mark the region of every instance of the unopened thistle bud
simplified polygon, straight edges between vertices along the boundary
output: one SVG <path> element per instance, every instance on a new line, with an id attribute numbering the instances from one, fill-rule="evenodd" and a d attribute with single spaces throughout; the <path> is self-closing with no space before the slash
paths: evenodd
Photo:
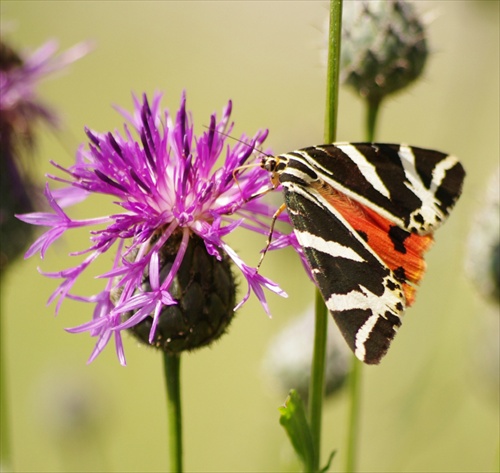
<path id="1" fill-rule="evenodd" d="M 422 73 L 428 53 L 424 26 L 412 5 L 408 2 L 400 0 L 372 0 L 370 1 L 353 1 L 345 2 L 343 13 L 341 62 L 341 81 L 349 85 L 370 102 L 379 102 L 387 95 L 406 87 Z"/>

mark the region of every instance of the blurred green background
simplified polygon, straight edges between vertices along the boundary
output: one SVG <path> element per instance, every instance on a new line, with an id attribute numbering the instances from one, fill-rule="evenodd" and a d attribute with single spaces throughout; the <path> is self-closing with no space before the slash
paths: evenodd
<path id="1" fill-rule="evenodd" d="M 427 16 L 431 54 L 422 80 L 383 106 L 377 141 L 401 142 L 448 151 L 459 156 L 468 172 L 463 198 L 427 257 L 429 272 L 390 352 L 380 366 L 364 368 L 359 471 L 380 472 L 496 471 L 499 453 L 498 364 L 498 313 L 477 292 L 463 271 L 466 240 L 488 178 L 497 171 L 499 151 L 499 3 L 495 1 L 417 1 L 415 6 Z M 39 94 L 60 111 L 65 125 L 59 134 L 41 130 L 36 173 L 41 184 L 50 158 L 69 166 L 78 143 L 85 142 L 84 125 L 102 132 L 122 127 L 122 118 L 112 109 L 113 103 L 131 109 L 131 93 L 165 91 L 163 105 L 175 110 L 185 88 L 198 131 L 208 123 L 209 113 L 220 111 L 230 97 L 234 101 L 235 136 L 269 127 L 268 145 L 277 153 L 322 142 L 324 117 L 325 71 L 322 62 L 328 6 L 325 2 L 278 1 L 274 2 L 2 1 L 1 12 L 4 35 L 16 47 L 34 47 L 54 37 L 64 50 L 82 40 L 93 40 L 96 49 L 61 76 L 44 82 Z M 66 253 L 87 246 L 87 234 L 76 233 L 52 248 L 43 263 L 36 258 L 19 262 L 10 271 L 1 292 L 2 315 L 5 319 L 9 401 L 13 436 L 13 465 L 16 471 L 164 471 L 168 468 L 166 416 L 161 356 L 126 337 L 127 368 L 119 366 L 112 344 L 92 365 L 85 365 L 95 342 L 86 335 L 70 335 L 63 330 L 90 319 L 91 306 L 66 301 L 56 319 L 46 301 L 57 283 L 38 274 L 36 268 L 53 271 L 74 265 Z M 240 310 L 228 333 L 214 346 L 182 357 L 185 452 L 186 471 L 299 471 L 293 453 L 278 422 L 278 408 L 286 396 L 270 389 L 263 380 L 261 364 L 269 339 L 308 306 L 314 294 L 298 260 L 290 251 L 267 255 L 262 273 L 276 281 L 291 295 L 288 300 L 269 295 L 273 317 L 269 320 L 254 297 Z M 344 392 L 325 404 L 324 454 L 336 447 L 333 471 L 342 471 L 348 399 Z M 344 89 L 340 98 L 338 140 L 363 140 L 364 109 L 359 99 Z M 264 239 L 241 232 L 230 241 L 248 263 L 256 262 Z M 78 215 L 95 215 L 112 208 L 107 202 L 93 202 L 94 208 L 83 205 Z M 101 285 L 97 280 L 79 289 L 90 294 Z M 106 270 L 111 261 L 102 261 L 100 270 Z"/>

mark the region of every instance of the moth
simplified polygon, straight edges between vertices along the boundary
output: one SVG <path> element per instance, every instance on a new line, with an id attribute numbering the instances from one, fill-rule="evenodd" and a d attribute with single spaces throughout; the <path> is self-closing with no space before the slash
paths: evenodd
<path id="1" fill-rule="evenodd" d="M 416 287 L 425 272 L 424 254 L 433 241 L 433 233 L 447 218 L 461 193 L 465 172 L 459 161 L 453 156 L 437 151 L 400 144 L 354 143 L 337 143 L 310 147 L 277 156 L 264 156 L 260 165 L 271 173 L 271 180 L 274 186 L 282 185 L 285 205 L 298 240 L 302 247 L 316 283 L 330 312 L 349 346 L 357 358 L 368 364 L 377 364 L 386 353 L 401 323 L 404 310 L 414 302 Z"/>

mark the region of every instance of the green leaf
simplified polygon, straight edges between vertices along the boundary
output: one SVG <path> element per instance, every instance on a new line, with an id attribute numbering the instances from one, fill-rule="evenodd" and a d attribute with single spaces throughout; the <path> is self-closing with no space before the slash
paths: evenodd
<path id="1" fill-rule="evenodd" d="M 327 463 L 320 471 L 320 473 L 326 473 L 329 469 L 332 461 L 336 453 L 336 450 L 333 450 L 330 455 Z"/>
<path id="2" fill-rule="evenodd" d="M 284 406 L 279 408 L 280 414 L 280 423 L 286 431 L 295 450 L 302 462 L 306 471 L 312 471 L 314 458 L 314 446 L 310 428 L 307 420 L 306 413 L 302 400 L 295 390 L 291 390 Z"/>

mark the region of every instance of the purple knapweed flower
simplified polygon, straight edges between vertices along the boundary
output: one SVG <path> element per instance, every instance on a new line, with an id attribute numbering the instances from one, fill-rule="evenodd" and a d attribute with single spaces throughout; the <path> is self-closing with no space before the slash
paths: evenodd
<path id="1" fill-rule="evenodd" d="M 47 277 L 64 279 L 48 301 L 58 298 L 56 313 L 65 297 L 95 304 L 93 320 L 67 331 L 74 333 L 89 331 L 98 340 L 88 362 L 94 360 L 114 335 L 117 355 L 121 363 L 125 364 L 121 332 L 147 322 L 149 344 L 173 344 L 175 340 L 158 340 L 157 334 L 164 320 L 176 320 L 175 325 L 186 322 L 178 315 L 165 309 L 184 310 L 185 305 L 198 305 L 206 283 L 213 289 L 207 300 L 214 306 L 227 304 L 233 297 L 220 294 L 236 286 L 227 267 L 231 261 L 239 270 L 248 284 L 247 293 L 231 312 L 241 306 L 253 291 L 268 314 L 264 288 L 282 296 L 287 296 L 276 284 L 258 273 L 255 267 L 247 266 L 224 239 L 238 227 L 267 235 L 269 231 L 269 219 L 276 210 L 254 196 L 270 187 L 269 174 L 259 166 L 245 166 L 267 137 L 267 131 L 259 131 L 252 139 L 244 135 L 231 146 L 225 142 L 233 127 L 230 121 L 231 101 L 224 110 L 219 122 L 213 113 L 208 128 L 200 135 L 195 137 L 191 115 L 186 110 L 186 97 L 182 96 L 180 108 L 175 117 L 160 108 L 161 95 L 155 94 L 150 105 L 145 95 L 141 101 L 134 97 L 135 109 L 133 114 L 119 110 L 129 123 L 122 134 L 118 132 L 100 134 L 87 128 L 88 148 L 78 150 L 75 164 L 67 169 L 54 163 L 68 178 L 48 177 L 67 186 L 54 192 L 46 185 L 45 195 L 54 213 L 34 213 L 18 217 L 26 223 L 52 227 L 27 250 L 26 258 L 40 251 L 42 259 L 48 247 L 68 230 L 80 227 L 98 226 L 90 232 L 91 247 L 71 255 L 86 255 L 81 263 L 69 269 L 54 273 L 44 273 Z M 102 292 L 87 298 L 70 293 L 75 281 L 96 259 L 112 248 L 116 250 L 111 269 L 98 277 L 108 280 Z M 94 193 L 109 195 L 117 207 L 116 213 L 78 221 L 70 217 L 62 208 L 81 201 Z M 283 239 L 283 234 L 277 231 L 275 237 L 282 240 L 278 247 L 294 245 L 294 239 Z M 205 270 L 214 272 L 208 283 L 201 281 Z M 219 157 L 224 159 L 220 168 L 214 168 Z M 220 270 L 211 261 L 224 263 Z M 208 327 L 214 331 L 224 331 L 216 327 Z M 196 263 L 203 269 L 193 269 Z"/>
<path id="2" fill-rule="evenodd" d="M 32 182 L 27 172 L 31 164 L 29 160 L 36 141 L 34 130 L 37 122 L 45 123 L 53 127 L 57 125 L 57 114 L 39 98 L 37 91 L 40 81 L 48 75 L 64 68 L 72 62 L 78 59 L 88 51 L 88 46 L 80 44 L 63 53 L 55 55 L 58 47 L 55 41 L 48 42 L 32 53 L 17 51 L 0 38 L 0 239 L 2 243 L 0 253 L 0 273 L 18 256 L 23 253 L 31 239 L 31 233 L 13 216 L 17 213 L 31 212 L 36 208 L 41 193 Z"/>

